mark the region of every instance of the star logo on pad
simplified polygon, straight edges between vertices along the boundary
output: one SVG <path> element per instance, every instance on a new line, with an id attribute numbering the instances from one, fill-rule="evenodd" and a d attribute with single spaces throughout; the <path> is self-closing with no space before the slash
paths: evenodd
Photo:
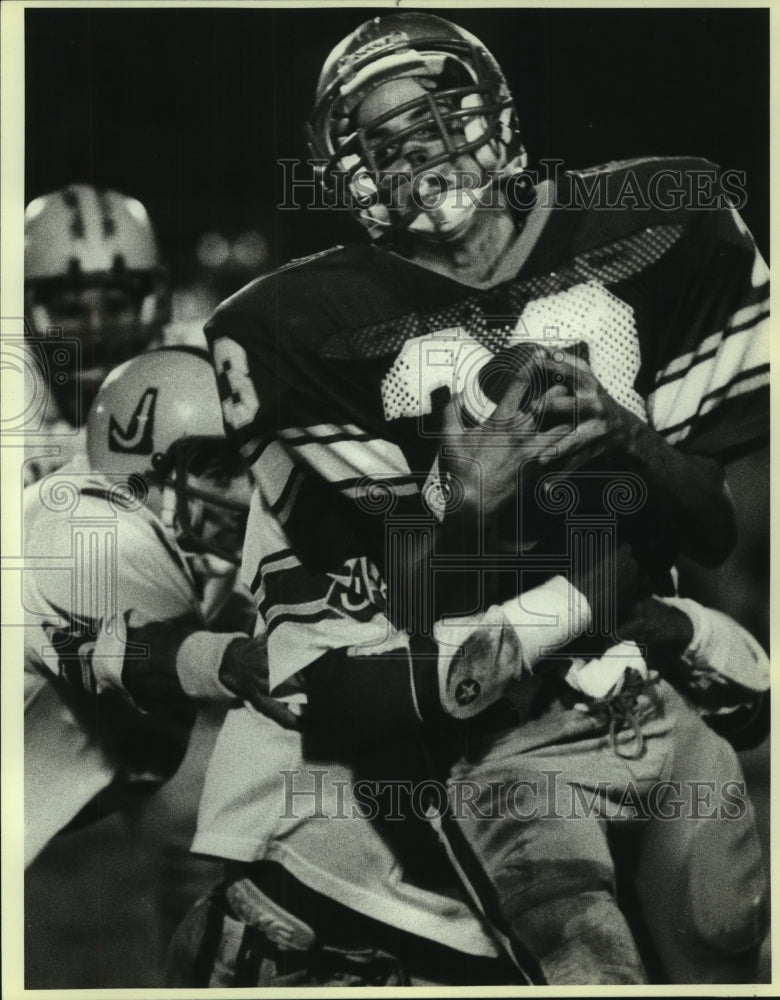
<path id="1" fill-rule="evenodd" d="M 464 706 L 470 704 L 478 697 L 481 692 L 481 687 L 479 683 L 472 679 L 467 679 L 459 683 L 455 692 L 455 699 L 458 705 Z"/>

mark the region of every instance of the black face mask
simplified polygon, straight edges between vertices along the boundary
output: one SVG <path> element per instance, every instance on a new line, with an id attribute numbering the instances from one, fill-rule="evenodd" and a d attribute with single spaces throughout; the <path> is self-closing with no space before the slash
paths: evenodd
<path id="1" fill-rule="evenodd" d="M 26 342 L 38 362 L 42 375 L 61 417 L 77 429 L 85 423 L 99 386 L 107 374 L 118 366 L 142 353 L 160 338 L 161 324 L 167 320 L 167 312 L 159 307 L 153 323 L 141 321 L 142 306 L 147 295 L 158 294 L 158 304 L 167 300 L 162 291 L 161 278 L 156 272 L 142 273 L 121 272 L 104 275 L 83 275 L 76 271 L 70 276 L 36 280 L 26 291 L 27 311 L 35 316 L 35 306 L 41 305 L 50 316 L 50 327 L 45 330 L 26 325 Z M 103 295 L 99 330 L 80 323 L 78 295 L 90 289 Z"/>
<path id="2" fill-rule="evenodd" d="M 234 565 L 239 565 L 249 509 L 247 503 L 234 501 L 224 496 L 225 488 L 238 478 L 244 477 L 251 483 L 247 467 L 240 455 L 225 438 L 193 437 L 178 440 L 164 456 L 154 456 L 153 461 L 155 478 L 176 491 L 176 518 L 179 531 L 179 543 L 185 551 L 212 554 Z M 210 524 L 214 529 L 211 539 L 204 537 L 204 529 Z M 197 522 L 193 518 L 193 508 L 198 510 Z M 213 490 L 203 486 L 204 482 L 213 484 Z M 199 480 L 198 485 L 192 484 L 193 476 Z"/>

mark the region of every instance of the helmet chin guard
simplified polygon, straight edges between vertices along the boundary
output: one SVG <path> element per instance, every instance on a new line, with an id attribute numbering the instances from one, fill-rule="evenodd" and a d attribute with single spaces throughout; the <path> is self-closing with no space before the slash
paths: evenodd
<path id="1" fill-rule="evenodd" d="M 321 183 L 331 199 L 344 190 L 348 205 L 375 241 L 403 232 L 434 241 L 453 239 L 465 229 L 475 210 L 486 202 L 496 182 L 525 168 L 525 152 L 521 144 L 513 98 L 498 63 L 477 38 L 457 26 L 430 13 L 406 12 L 373 19 L 362 25 L 334 49 L 323 68 L 307 133 L 311 152 L 317 160 Z M 398 178 L 409 185 L 414 196 L 406 209 L 393 208 L 387 193 L 388 167 L 395 147 L 420 135 L 437 137 L 441 150 Z M 382 84 L 413 77 L 421 86 L 421 95 L 357 125 L 354 112 L 368 96 Z M 439 171 L 450 183 L 429 208 L 419 195 L 425 184 L 425 175 L 445 165 L 451 169 Z M 458 185 L 455 160 L 467 156 L 476 164 L 481 176 Z M 409 113 L 413 123 L 389 135 L 381 128 L 399 115 Z"/>

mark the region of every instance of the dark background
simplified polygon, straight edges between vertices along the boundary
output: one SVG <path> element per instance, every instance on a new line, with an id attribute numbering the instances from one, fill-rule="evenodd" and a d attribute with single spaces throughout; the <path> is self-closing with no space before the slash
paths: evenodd
<path id="1" fill-rule="evenodd" d="M 204 231 L 220 230 L 230 238 L 245 229 L 260 229 L 269 243 L 271 265 L 356 237 L 360 232 L 343 213 L 274 210 L 280 199 L 280 157 L 307 157 L 302 126 L 310 111 L 319 68 L 332 45 L 379 9 L 211 10 L 89 9 L 26 10 L 26 199 L 78 180 L 112 187 L 143 200 L 154 220 L 174 281 L 186 279 L 193 265 L 193 244 Z M 742 213 L 766 256 L 768 251 L 768 10 L 644 10 L 640 9 L 496 10 L 438 10 L 478 35 L 499 60 L 514 91 L 532 166 L 539 157 L 560 157 L 567 167 L 585 167 L 608 160 L 647 155 L 698 155 L 747 174 L 748 201 Z"/>
<path id="2" fill-rule="evenodd" d="M 152 215 L 175 284 L 188 283 L 196 272 L 194 244 L 205 231 L 221 230 L 230 240 L 249 228 L 264 233 L 271 255 L 266 267 L 360 236 L 361 230 L 342 213 L 275 210 L 281 196 L 278 158 L 307 158 L 303 132 L 320 66 L 333 44 L 379 9 L 205 10 L 50 8 L 25 11 L 26 200 L 76 181 L 112 187 L 143 200 Z M 634 9 L 496 10 L 436 10 L 476 33 L 499 60 L 514 91 L 532 167 L 539 158 L 561 158 L 567 168 L 583 167 L 613 159 L 652 155 L 695 155 L 746 173 L 748 199 L 742 213 L 765 256 L 769 256 L 769 10 Z M 158 927 L 157 886 L 164 881 L 150 829 L 164 829 L 171 823 L 171 806 L 153 802 L 145 819 L 114 817 L 78 833 L 57 838 L 25 876 L 26 984 L 28 988 L 156 987 L 162 982 L 163 941 Z M 698 580 L 699 591 L 767 638 L 766 566 L 768 542 L 759 534 L 746 566 L 735 555 L 718 574 Z M 742 756 L 766 852 L 769 838 L 768 744 Z M 765 493 L 754 486 L 769 481 L 765 454 L 729 471 L 742 496 L 757 507 Z M 768 947 L 763 967 L 768 977 Z"/>

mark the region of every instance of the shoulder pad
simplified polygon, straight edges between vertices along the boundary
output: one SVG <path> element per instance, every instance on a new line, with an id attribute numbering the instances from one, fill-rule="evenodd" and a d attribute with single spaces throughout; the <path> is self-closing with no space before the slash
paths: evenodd
<path id="1" fill-rule="evenodd" d="M 255 349 L 260 338 L 266 346 L 275 342 L 282 350 L 293 351 L 297 348 L 318 348 L 341 331 L 356 326 L 365 327 L 387 318 L 397 297 L 398 266 L 389 255 L 370 246 L 349 245 L 339 246 L 289 263 L 270 274 L 262 276 L 221 304 L 205 326 L 206 337 L 212 340 L 224 333 L 232 339 L 243 343 L 246 350 Z"/>
<path id="2" fill-rule="evenodd" d="M 255 299 L 273 293 L 293 275 L 303 274 L 307 276 L 312 272 L 316 272 L 323 263 L 338 263 L 341 256 L 350 257 L 349 249 L 338 245 L 302 258 L 293 259 L 270 273 L 261 275 L 220 303 L 210 321 L 226 312 L 240 311 Z"/>
<path id="3" fill-rule="evenodd" d="M 571 175 L 587 177 L 598 174 L 607 174 L 618 179 L 629 171 L 633 171 L 637 178 L 648 178 L 659 171 L 664 170 L 686 171 L 695 170 L 703 170 L 720 172 L 720 167 L 712 162 L 700 157 L 642 157 L 611 161 L 583 169 L 567 171 Z"/>
<path id="4" fill-rule="evenodd" d="M 700 181 L 712 184 L 712 196 L 718 196 L 720 168 L 706 159 L 691 157 L 645 157 L 607 163 L 582 170 L 567 171 L 557 193 L 564 208 L 579 212 L 571 248 L 576 255 L 606 244 L 629 238 L 643 230 L 656 226 L 685 225 L 690 222 L 693 203 Z"/>

